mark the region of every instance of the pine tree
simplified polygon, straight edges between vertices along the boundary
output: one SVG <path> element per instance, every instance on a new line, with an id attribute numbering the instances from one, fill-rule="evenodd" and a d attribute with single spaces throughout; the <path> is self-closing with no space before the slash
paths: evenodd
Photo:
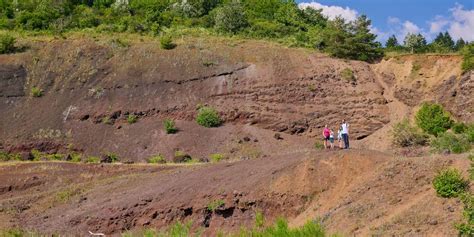
<path id="1" fill-rule="evenodd" d="M 376 41 L 377 35 L 370 33 L 371 20 L 365 15 L 360 15 L 352 24 L 352 28 L 354 35 L 350 37 L 349 43 L 352 43 L 352 58 L 355 59 L 365 61 L 372 61 L 377 59 L 383 56 L 383 54 L 380 43 Z"/>
<path id="2" fill-rule="evenodd" d="M 399 46 L 399 44 L 397 38 L 396 39 L 395 35 L 393 35 L 389 37 L 385 45 L 387 49 L 388 48 L 394 48 L 398 46 Z"/>
<path id="3" fill-rule="evenodd" d="M 455 44 L 454 49 L 457 51 L 461 50 L 466 44 L 466 42 L 461 38 L 457 40 Z"/>

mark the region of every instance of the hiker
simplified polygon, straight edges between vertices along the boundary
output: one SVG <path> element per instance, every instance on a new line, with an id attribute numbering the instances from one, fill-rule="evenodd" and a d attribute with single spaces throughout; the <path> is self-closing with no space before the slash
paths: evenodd
<path id="1" fill-rule="evenodd" d="M 343 143 L 342 132 L 342 128 L 343 127 L 339 126 L 338 134 L 337 139 L 338 137 L 338 144 L 340 149 L 343 149 Z"/>
<path id="2" fill-rule="evenodd" d="M 349 149 L 349 124 L 344 120 L 342 122 L 341 126 L 342 132 L 341 130 L 342 136 L 342 137 L 344 144 L 344 149 Z"/>
<path id="3" fill-rule="evenodd" d="M 323 128 L 323 133 L 322 133 L 324 140 L 324 148 L 327 149 L 328 149 L 329 145 L 328 143 L 330 136 L 330 131 L 327 124 L 326 126 L 325 124 L 324 130 Z"/>
<path id="4" fill-rule="evenodd" d="M 330 148 L 333 149 L 334 149 L 334 132 L 331 128 L 330 131 L 330 135 L 329 139 L 330 143 Z"/>

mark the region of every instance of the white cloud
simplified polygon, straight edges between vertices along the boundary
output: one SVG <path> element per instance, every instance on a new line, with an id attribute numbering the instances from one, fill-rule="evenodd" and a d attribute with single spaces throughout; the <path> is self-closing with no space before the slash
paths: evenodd
<path id="1" fill-rule="evenodd" d="M 317 2 L 310 2 L 308 3 L 301 3 L 300 2 L 299 7 L 303 9 L 308 7 L 316 9 L 322 9 L 322 14 L 332 20 L 339 16 L 343 18 L 348 21 L 352 21 L 356 20 L 358 13 L 357 11 L 348 7 L 334 6 L 330 6 L 321 4 Z"/>
<path id="2" fill-rule="evenodd" d="M 409 33 L 414 34 L 420 33 L 421 31 L 420 27 L 417 26 L 417 25 L 410 21 L 405 21 L 402 25 L 402 29 L 401 34 L 402 32 L 403 37 Z"/>
<path id="3" fill-rule="evenodd" d="M 455 39 L 460 38 L 470 41 L 474 41 L 474 9 L 470 10 L 464 10 L 462 5 L 457 4 L 453 9 L 451 9 L 453 21 L 450 21 L 448 31 Z"/>
<path id="4" fill-rule="evenodd" d="M 398 24 L 400 23 L 400 19 L 396 17 L 393 17 L 389 16 L 387 20 L 388 24 Z"/>
<path id="5" fill-rule="evenodd" d="M 449 10 L 451 15 L 447 17 L 443 16 L 437 16 L 432 20 L 427 23 L 430 25 L 430 33 L 432 37 L 440 32 L 448 31 L 453 38 L 456 39 L 462 38 L 469 41 L 474 41 L 474 9 L 469 10 L 465 9 L 462 5 L 456 3 L 455 7 Z"/>
<path id="6" fill-rule="evenodd" d="M 440 15 L 436 16 L 434 21 L 429 22 L 430 27 L 430 31 L 428 31 L 432 34 L 435 34 L 443 30 L 444 27 L 449 24 L 449 20 L 446 19 L 442 16 L 438 16 Z"/>

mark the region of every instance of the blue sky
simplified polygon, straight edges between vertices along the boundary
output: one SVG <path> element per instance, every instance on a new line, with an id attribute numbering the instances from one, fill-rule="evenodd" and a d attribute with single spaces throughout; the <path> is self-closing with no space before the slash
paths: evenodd
<path id="1" fill-rule="evenodd" d="M 404 37 L 407 33 L 421 33 L 429 40 L 433 39 L 439 31 L 447 31 L 456 39 L 461 37 L 466 40 L 474 41 L 474 0 L 459 0 L 455 1 L 445 0 L 343 0 L 298 0 L 299 6 L 319 8 L 323 9 L 323 13 L 330 18 L 341 15 L 348 20 L 354 19 L 357 15 L 364 14 L 368 16 L 372 21 L 373 27 L 373 32 L 379 36 L 379 40 L 383 42 L 392 34 L 396 35 L 399 41 L 402 42 Z"/>

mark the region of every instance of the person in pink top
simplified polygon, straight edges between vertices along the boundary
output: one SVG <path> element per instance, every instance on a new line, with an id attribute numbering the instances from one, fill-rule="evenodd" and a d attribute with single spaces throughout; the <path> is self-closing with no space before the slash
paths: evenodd
<path id="1" fill-rule="evenodd" d="M 328 149 L 330 145 L 329 146 L 328 142 L 330 138 L 330 132 L 331 134 L 329 127 L 328 129 L 328 125 L 325 125 L 324 130 L 323 128 L 323 133 L 322 133 L 324 140 L 324 145 L 325 149 Z"/>

